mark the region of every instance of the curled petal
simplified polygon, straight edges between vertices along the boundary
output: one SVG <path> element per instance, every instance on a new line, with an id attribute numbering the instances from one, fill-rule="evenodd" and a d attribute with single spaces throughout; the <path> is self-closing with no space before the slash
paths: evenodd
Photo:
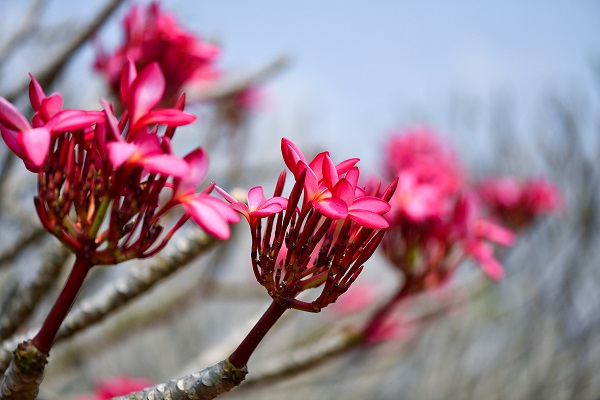
<path id="1" fill-rule="evenodd" d="M 5 98 L 0 97 L 0 125 L 3 125 L 15 131 L 24 131 L 30 129 L 31 127 L 29 123 L 25 117 L 16 109 L 16 107 L 9 102 Z"/>
<path id="2" fill-rule="evenodd" d="M 17 137 L 21 144 L 27 157 L 31 163 L 37 167 L 42 166 L 48 155 L 51 138 L 51 133 L 47 128 L 42 127 L 28 130 L 20 133 Z"/>
<path id="3" fill-rule="evenodd" d="M 43 117 L 47 121 L 54 117 L 58 113 L 61 111 L 63 104 L 63 100 L 61 94 L 56 93 L 42 100 L 40 107 L 40 112 L 43 116 Z"/>
<path id="4" fill-rule="evenodd" d="M 86 128 L 97 123 L 104 122 L 104 113 L 100 111 L 94 111 L 72 110 L 68 109 L 58 113 L 48 122 L 47 126 L 54 132 L 63 132 L 77 130 Z"/>
<path id="5" fill-rule="evenodd" d="M 258 186 L 250 189 L 248 193 L 248 206 L 250 210 L 255 210 L 259 208 L 266 200 L 263 190 L 262 186 Z"/>
<path id="6" fill-rule="evenodd" d="M 348 215 L 348 207 L 344 201 L 336 198 L 328 198 L 317 201 L 312 202 L 314 208 L 318 210 L 322 214 L 327 217 L 335 220 L 339 219 L 344 218 Z"/>
<path id="7" fill-rule="evenodd" d="M 341 178 L 334 188 L 332 192 L 333 196 L 342 200 L 349 206 L 353 204 L 355 197 L 355 191 L 351 184 L 345 178 Z"/>
<path id="8" fill-rule="evenodd" d="M 267 216 L 281 212 L 283 209 L 282 204 L 272 203 L 268 205 L 257 210 L 251 211 L 250 214 L 251 216 L 259 218 L 267 217 Z"/>
<path id="9" fill-rule="evenodd" d="M 17 138 L 19 132 L 9 129 L 5 127 L 0 127 L 0 131 L 1 135 L 5 142 L 8 148 L 18 157 L 22 159 L 26 157 L 20 142 Z"/>
<path id="10" fill-rule="evenodd" d="M 190 169 L 186 161 L 174 155 L 166 154 L 162 154 L 160 155 L 143 157 L 138 163 L 146 169 L 151 172 L 172 176 L 178 178 L 184 177 L 188 175 Z"/>
<path id="11" fill-rule="evenodd" d="M 357 164 L 360 160 L 359 158 L 352 158 L 347 160 L 346 160 L 336 165 L 337 172 L 340 176 L 341 175 L 347 172 Z"/>
<path id="12" fill-rule="evenodd" d="M 385 219 L 385 218 L 378 214 L 370 211 L 364 210 L 352 210 L 348 212 L 348 217 L 352 220 L 356 222 L 360 225 L 373 229 L 380 229 L 389 227 L 389 223 Z"/>
<path id="13" fill-rule="evenodd" d="M 180 126 L 192 123 L 197 120 L 195 115 L 175 109 L 159 109 L 150 112 L 142 117 L 140 119 L 137 123 L 139 126 L 159 124 L 170 126 Z"/>
<path id="14" fill-rule="evenodd" d="M 289 170 L 296 175 L 296 166 L 299 161 L 306 163 L 306 159 L 298 147 L 292 142 L 286 138 L 282 138 L 281 146 L 282 154 L 285 163 Z"/>
<path id="15" fill-rule="evenodd" d="M 201 148 L 196 149 L 184 157 L 185 162 L 188 164 L 189 169 L 187 175 L 183 176 L 178 185 L 177 193 L 182 193 L 191 191 L 195 191 L 196 188 L 204 179 L 208 170 L 208 158 L 205 150 Z"/>
<path id="16" fill-rule="evenodd" d="M 31 73 L 29 75 L 31 80 L 29 87 L 29 96 L 32 107 L 36 112 L 40 110 L 42 100 L 46 98 L 46 96 L 41 86 L 34 77 Z"/>
<path id="17" fill-rule="evenodd" d="M 325 156 L 323 160 L 323 164 L 322 168 L 323 172 L 323 179 L 326 186 L 328 188 L 331 190 L 338 183 L 339 177 L 336 168 L 333 162 L 329 156 Z"/>
<path id="18" fill-rule="evenodd" d="M 131 86 L 137 75 L 137 73 L 134 62 L 129 58 L 128 61 L 123 68 L 121 73 L 120 84 L 120 92 L 122 101 L 125 106 L 129 107 L 130 103 L 129 94 Z"/>
<path id="19" fill-rule="evenodd" d="M 147 66 L 140 72 L 131 86 L 130 92 L 132 119 L 134 125 L 136 125 L 139 119 L 146 114 L 161 101 L 165 88 L 165 78 L 157 62 L 153 62 Z"/>
<path id="20" fill-rule="evenodd" d="M 208 233 L 220 239 L 224 240 L 230 238 L 230 231 L 228 223 L 239 222 L 239 216 L 235 213 L 233 209 L 221 200 L 205 195 L 201 194 L 193 197 L 184 203 L 187 211 L 198 225 Z"/>
<path id="21" fill-rule="evenodd" d="M 118 168 L 130 159 L 136 152 L 137 146 L 131 143 L 123 142 L 111 142 L 106 145 L 109 159 L 114 168 Z"/>
<path id="22" fill-rule="evenodd" d="M 375 197 L 369 196 L 366 196 L 355 199 L 350 208 L 350 209 L 355 210 L 364 210 L 372 212 L 379 214 L 383 214 L 389 211 L 391 207 L 390 204 L 383 200 Z"/>

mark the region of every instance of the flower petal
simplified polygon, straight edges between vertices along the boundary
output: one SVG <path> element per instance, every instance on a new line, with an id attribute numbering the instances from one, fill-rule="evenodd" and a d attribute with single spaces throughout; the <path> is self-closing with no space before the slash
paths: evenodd
<path id="1" fill-rule="evenodd" d="M 347 206 L 345 202 L 337 198 L 328 198 L 317 201 L 312 202 L 314 208 L 318 210 L 322 214 L 327 217 L 335 220 L 343 218 L 348 215 L 348 210 Z"/>
<path id="2" fill-rule="evenodd" d="M 24 131 L 30 129 L 31 127 L 29 123 L 25 117 L 16 109 L 16 107 L 9 102 L 5 98 L 0 97 L 0 125 L 3 125 L 15 131 Z"/>
<path id="3" fill-rule="evenodd" d="M 137 76 L 130 89 L 130 98 L 131 116 L 133 125 L 136 125 L 139 119 L 146 114 L 161 101 L 165 88 L 165 78 L 157 62 L 153 62 L 144 68 Z"/>
<path id="4" fill-rule="evenodd" d="M 141 117 L 137 124 L 139 126 L 158 124 L 172 126 L 180 126 L 189 124 L 194 122 L 197 118 L 192 114 L 175 109 L 157 109 L 159 110 L 154 110 Z"/>
<path id="5" fill-rule="evenodd" d="M 365 210 L 379 214 L 383 214 L 389 211 L 391 207 L 390 204 L 383 200 L 375 197 L 369 196 L 366 196 L 355 199 L 349 209 L 356 210 Z"/>
<path id="6" fill-rule="evenodd" d="M 104 113 L 100 111 L 88 111 L 67 109 L 55 115 L 47 124 L 48 128 L 55 132 L 61 132 L 72 131 L 86 128 L 97 123 L 104 122 Z"/>
<path id="7" fill-rule="evenodd" d="M 18 140 L 20 141 L 26 155 L 30 162 L 37 167 L 39 167 L 43 165 L 48 155 L 51 138 L 51 133 L 47 128 L 42 127 L 28 130 L 21 132 L 18 136 Z"/>
<path id="8" fill-rule="evenodd" d="M 118 168 L 131 158 L 136 151 L 138 147 L 134 144 L 125 142 L 111 142 L 106 145 L 109 159 L 114 168 Z"/>
<path id="9" fill-rule="evenodd" d="M 189 174 L 190 168 L 185 160 L 174 155 L 166 154 L 159 155 L 143 157 L 138 163 L 151 172 L 172 176 L 178 178 L 184 177 Z"/>
<path id="10" fill-rule="evenodd" d="M 352 220 L 365 227 L 373 229 L 380 229 L 389 227 L 389 223 L 385 219 L 385 218 L 378 214 L 367 210 L 352 210 L 348 212 L 348 217 Z"/>
<path id="11" fill-rule="evenodd" d="M 262 186 L 257 186 L 250 189 L 248 193 L 248 205 L 249 209 L 253 211 L 258 209 L 266 200 L 263 190 Z"/>

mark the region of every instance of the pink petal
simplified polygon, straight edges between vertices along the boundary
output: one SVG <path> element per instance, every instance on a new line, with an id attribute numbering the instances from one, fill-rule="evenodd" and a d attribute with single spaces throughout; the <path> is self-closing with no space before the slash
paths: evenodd
<path id="1" fill-rule="evenodd" d="M 144 68 L 137 76 L 131 87 L 131 101 L 130 108 L 133 124 L 136 125 L 138 120 L 147 113 L 161 101 L 165 88 L 165 81 L 164 76 L 157 62 L 153 62 Z"/>
<path id="2" fill-rule="evenodd" d="M 151 172 L 172 176 L 176 178 L 180 178 L 186 176 L 189 172 L 190 169 L 186 161 L 174 155 L 166 154 L 162 154 L 160 155 L 144 157 L 138 163 Z"/>
<path id="3" fill-rule="evenodd" d="M 489 246 L 480 242 L 476 242 L 470 244 L 467 251 L 475 258 L 480 265 L 481 269 L 491 278 L 495 280 L 499 280 L 503 277 L 504 273 L 503 269 L 499 262 L 493 257 L 493 249 Z"/>
<path id="4" fill-rule="evenodd" d="M 192 114 L 175 109 L 157 109 L 159 110 L 154 110 L 143 116 L 137 123 L 138 126 L 158 124 L 172 126 L 180 126 L 192 123 L 198 118 Z"/>
<path id="5" fill-rule="evenodd" d="M 34 77 L 31 73 L 29 75 L 31 79 L 29 87 L 29 96 L 32 107 L 35 111 L 39 111 L 41 104 L 42 100 L 46 98 L 46 96 L 41 86 Z"/>
<path id="6" fill-rule="evenodd" d="M 232 209 L 220 200 L 204 195 L 199 195 L 184 204 L 184 205 L 196 223 L 208 233 L 220 239 L 227 239 L 231 236 L 228 222 L 237 222 L 235 219 L 239 220 L 239 218 Z"/>
<path id="7" fill-rule="evenodd" d="M 504 228 L 501 226 L 485 220 L 481 220 L 478 224 L 478 228 L 480 232 L 481 237 L 489 240 L 498 244 L 505 246 L 510 246 L 514 243 L 515 239 L 515 234 L 509 230 Z"/>
<path id="8" fill-rule="evenodd" d="M 25 157 L 25 154 L 22 147 L 20 142 L 18 141 L 17 136 L 19 132 L 9 129 L 6 127 L 0 127 L 0 131 L 1 135 L 5 142 L 8 148 L 18 157 L 22 159 Z"/>
<path id="9" fill-rule="evenodd" d="M 348 217 L 359 224 L 368 228 L 375 229 L 380 229 L 389 227 L 389 225 L 385 218 L 378 214 L 365 210 L 352 210 L 348 212 Z"/>
<path id="10" fill-rule="evenodd" d="M 94 111 L 72 110 L 64 110 L 56 115 L 48 122 L 47 126 L 54 132 L 64 132 L 77 130 L 86 128 L 97 123 L 104 122 L 104 113 L 100 111 Z"/>
<path id="11" fill-rule="evenodd" d="M 350 182 L 352 186 L 356 188 L 359 179 L 360 173 L 359 169 L 357 167 L 353 167 L 346 173 L 345 178 Z"/>
<path id="12" fill-rule="evenodd" d="M 4 125 L 12 130 L 19 131 L 24 131 L 30 129 L 31 127 L 29 123 L 25 117 L 9 102 L 5 98 L 0 97 L 0 125 Z"/>
<path id="13" fill-rule="evenodd" d="M 122 138 L 121 132 L 118 126 L 118 122 L 113 112 L 111 105 L 103 99 L 101 99 L 100 102 L 104 109 L 105 119 L 109 128 L 108 131 L 112 134 L 111 139 L 119 141 L 124 141 L 123 136 Z"/>
<path id="14" fill-rule="evenodd" d="M 59 112 L 61 111 L 63 104 L 63 100 L 61 94 L 56 93 L 46 98 L 41 101 L 40 112 L 43 113 L 44 117 L 48 120 L 55 116 Z"/>
<path id="15" fill-rule="evenodd" d="M 333 189 L 332 193 L 334 197 L 338 198 L 344 201 L 347 206 L 352 205 L 355 199 L 355 192 L 351 184 L 344 178 L 341 178 L 337 184 Z"/>
<path id="16" fill-rule="evenodd" d="M 353 158 L 346 160 L 336 165 L 336 168 L 339 175 L 341 175 L 348 171 L 357 164 L 360 160 L 359 158 Z"/>
<path id="17" fill-rule="evenodd" d="M 283 157 L 287 167 L 294 174 L 298 161 L 302 161 L 306 164 L 306 159 L 298 147 L 292 142 L 286 138 L 282 138 L 281 147 Z"/>
<path id="18" fill-rule="evenodd" d="M 248 193 L 248 205 L 250 210 L 255 210 L 259 208 L 266 200 L 263 190 L 262 186 L 257 186 L 250 189 Z"/>
<path id="19" fill-rule="evenodd" d="M 208 170 L 208 158 L 205 150 L 201 148 L 196 149 L 184 157 L 184 160 L 188 163 L 189 170 L 188 175 L 184 176 L 179 183 L 178 192 L 184 192 L 192 189 L 192 191 L 203 181 Z"/>
<path id="20" fill-rule="evenodd" d="M 126 162 L 135 154 L 137 150 L 137 146 L 135 144 L 124 142 L 111 142 L 106 145 L 109 159 L 114 168 L 118 168 Z"/>
<path id="21" fill-rule="evenodd" d="M 314 208 L 321 212 L 325 216 L 335 220 L 339 219 L 344 218 L 348 215 L 348 210 L 347 206 L 345 202 L 339 199 L 335 198 L 327 198 L 320 201 L 313 201 L 312 204 Z"/>
<path id="22" fill-rule="evenodd" d="M 268 205 L 257 210 L 253 211 L 250 212 L 250 215 L 254 217 L 261 218 L 266 217 L 273 214 L 281 212 L 284 208 L 279 204 L 273 203 Z"/>
<path id="23" fill-rule="evenodd" d="M 323 164 L 322 168 L 323 174 L 323 179 L 327 188 L 331 189 L 338 183 L 339 177 L 335 166 L 333 162 L 329 156 L 325 156 L 323 160 Z"/>
<path id="24" fill-rule="evenodd" d="M 230 203 L 230 207 L 241 214 L 246 216 L 247 219 L 248 217 L 250 212 L 249 207 L 244 203 L 240 202 L 236 202 L 231 204 Z"/>
<path id="25" fill-rule="evenodd" d="M 280 197 L 274 197 L 269 199 L 262 205 L 263 209 L 265 207 L 271 206 L 271 204 L 276 204 L 280 205 L 284 210 L 287 206 L 288 201 L 286 198 Z"/>
<path id="26" fill-rule="evenodd" d="M 121 74 L 120 81 L 120 92 L 122 101 L 125 106 L 128 107 L 130 106 L 130 100 L 129 95 L 131 86 L 137 75 L 137 73 L 134 62 L 129 58 L 125 66 L 124 64 Z"/>
<path id="27" fill-rule="evenodd" d="M 383 214 L 389 211 L 391 207 L 387 202 L 381 199 L 375 197 L 369 196 L 366 196 L 355 199 L 349 208 L 353 210 L 365 210 L 379 214 Z"/>
<path id="28" fill-rule="evenodd" d="M 22 132 L 18 135 L 18 139 L 20 142 L 28 159 L 37 167 L 42 166 L 48 155 L 51 138 L 51 132 L 46 128 L 42 127 L 32 129 Z"/>

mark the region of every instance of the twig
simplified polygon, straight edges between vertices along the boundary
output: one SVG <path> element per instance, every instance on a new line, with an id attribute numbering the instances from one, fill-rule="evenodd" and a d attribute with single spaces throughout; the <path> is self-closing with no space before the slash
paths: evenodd
<path id="1" fill-rule="evenodd" d="M 286 378 L 307 370 L 307 368 L 313 368 L 329 360 L 336 355 L 342 354 L 358 346 L 362 343 L 361 335 L 355 331 L 347 329 L 326 338 L 309 347 L 304 347 L 285 356 L 271 361 L 264 367 L 251 375 L 241 387 L 241 389 L 246 389 L 259 384 L 267 383 Z"/>
<path id="2" fill-rule="evenodd" d="M 232 95 L 248 87 L 259 83 L 269 78 L 275 74 L 283 70 L 289 63 L 289 57 L 281 55 L 260 68 L 251 73 L 239 76 L 232 76 L 221 79 L 216 82 L 201 89 L 186 89 L 187 95 L 188 102 L 199 101 L 216 101 Z"/>
<path id="3" fill-rule="evenodd" d="M 186 240 L 182 240 L 173 247 L 166 249 L 161 256 L 157 257 L 153 264 L 145 268 L 141 268 L 131 271 L 128 276 L 88 299 L 83 300 L 80 305 L 73 310 L 64 322 L 56 337 L 56 342 L 66 339 L 87 327 L 101 320 L 111 312 L 121 307 L 133 299 L 146 292 L 163 279 L 172 274 L 201 254 L 207 251 L 218 242 L 214 237 L 202 233 L 197 233 Z M 6 340 L 2 344 L 0 350 L 0 373 L 6 369 L 12 356 L 12 349 L 25 338 L 30 337 L 38 331 L 34 329 L 27 334 Z"/>
<path id="4" fill-rule="evenodd" d="M 50 252 L 49 256 L 44 258 L 44 261 L 32 282 L 25 287 L 18 290 L 17 294 L 13 298 L 8 308 L 0 318 L 0 339 L 4 339 L 13 334 L 16 330 L 31 313 L 41 298 L 46 294 L 47 290 L 60 273 L 64 264 L 70 254 L 70 252 L 63 246 L 57 243 Z"/>
<path id="5" fill-rule="evenodd" d="M 0 49 L 0 60 L 6 60 L 10 53 L 16 49 L 26 37 L 36 22 L 44 6 L 45 0 L 35 0 L 33 4 L 30 6 L 26 16 L 19 26 L 16 31 L 14 31 L 8 41 Z"/>
<path id="6" fill-rule="evenodd" d="M 227 360 L 222 361 L 201 371 L 196 372 L 178 379 L 173 379 L 167 383 L 158 385 L 139 392 L 131 393 L 127 395 L 113 398 L 113 400 L 145 400 L 149 399 L 160 400 L 166 399 L 173 400 L 199 400 L 212 399 L 231 390 L 243 381 L 248 372 L 247 367 L 239 369 L 234 366 Z"/>
<path id="7" fill-rule="evenodd" d="M 57 53 L 56 57 L 41 71 L 36 73 L 36 78 L 43 88 L 50 85 L 62 69 L 68 59 L 83 45 L 88 41 L 114 12 L 124 0 L 110 0 L 102 10 L 97 15 L 87 28 L 82 31 L 62 51 Z M 19 95 L 27 90 L 29 83 L 30 82 L 26 81 L 4 97 L 10 102 L 14 102 L 19 96 Z"/>
<path id="8" fill-rule="evenodd" d="M 45 236 L 46 232 L 44 228 L 40 227 L 35 227 L 30 230 L 17 240 L 17 242 L 12 245 L 2 253 L 0 253 L 0 269 L 8 265 L 21 253 L 31 245 L 37 242 L 41 238 Z M 0 333 L 0 337 L 2 336 Z"/>

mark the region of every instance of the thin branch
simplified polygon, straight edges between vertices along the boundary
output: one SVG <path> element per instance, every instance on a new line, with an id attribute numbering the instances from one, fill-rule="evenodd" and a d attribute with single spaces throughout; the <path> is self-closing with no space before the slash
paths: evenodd
<path id="1" fill-rule="evenodd" d="M 123 396 L 113 398 L 113 400 L 145 400 L 149 399 L 160 400 L 166 399 L 173 400 L 201 400 L 212 399 L 220 395 L 229 391 L 240 384 L 244 379 L 248 372 L 247 367 L 239 369 L 234 366 L 228 360 L 224 360 L 208 368 L 162 384 Z"/>
<path id="2" fill-rule="evenodd" d="M 6 310 L 0 318 L 0 339 L 4 339 L 13 334 L 22 324 L 35 308 L 41 298 L 46 294 L 48 289 L 57 278 L 61 271 L 70 253 L 65 247 L 60 244 L 56 244 L 45 258 L 43 263 L 36 274 L 34 280 L 25 287 L 19 289 Z"/>
<path id="3" fill-rule="evenodd" d="M 20 254 L 26 249 L 33 244 L 37 243 L 41 238 L 45 237 L 46 231 L 43 227 L 36 227 L 31 229 L 22 236 L 12 245 L 7 249 L 4 252 L 0 253 L 0 269 L 8 265 Z M 2 336 L 0 333 L 0 337 Z"/>
<path id="4" fill-rule="evenodd" d="M 13 31 L 11 36 L 7 42 L 0 49 L 0 60 L 6 60 L 10 53 L 16 49 L 28 35 L 38 20 L 40 14 L 45 4 L 45 0 L 35 0 L 27 12 L 25 18 L 18 27 L 16 31 Z"/>
<path id="5" fill-rule="evenodd" d="M 221 79 L 216 82 L 201 89 L 186 89 L 188 102 L 201 101 L 216 101 L 232 95 L 246 88 L 260 83 L 270 78 L 275 74 L 280 72 L 289 65 L 289 57 L 281 55 L 253 72 L 239 76 L 232 76 Z"/>
<path id="6" fill-rule="evenodd" d="M 173 247 L 165 250 L 160 256 L 156 258 L 154 263 L 146 267 L 133 270 L 124 278 L 93 296 L 84 300 L 75 308 L 71 312 L 64 322 L 56 337 L 56 342 L 67 339 L 76 333 L 103 319 L 109 314 L 149 290 L 163 279 L 171 275 L 200 255 L 212 248 L 218 241 L 211 236 L 202 233 L 198 233 L 186 239 L 182 240 Z M 36 333 L 38 329 L 33 329 L 28 334 L 6 340 L 2 344 L 0 348 L 0 373 L 6 369 L 12 357 L 12 350 L 20 342 Z"/>
<path id="7" fill-rule="evenodd" d="M 62 51 L 58 52 L 52 61 L 41 71 L 36 73 L 36 78 L 43 88 L 51 84 L 67 62 L 79 48 L 87 42 L 116 10 L 124 0 L 110 0 L 102 10 L 97 15 L 87 28 L 80 32 Z M 18 98 L 20 94 L 28 90 L 29 81 L 26 81 L 4 97 L 10 102 L 14 102 Z"/>

